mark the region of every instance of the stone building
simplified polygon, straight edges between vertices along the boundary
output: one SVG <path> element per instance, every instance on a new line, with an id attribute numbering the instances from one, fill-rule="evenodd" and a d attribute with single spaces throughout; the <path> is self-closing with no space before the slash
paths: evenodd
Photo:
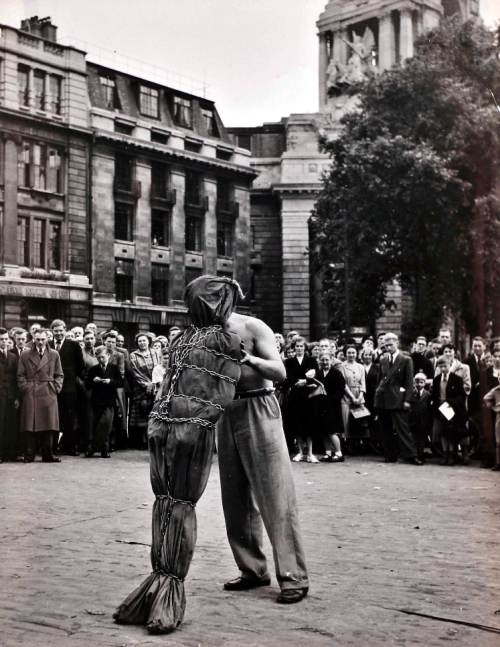
<path id="1" fill-rule="evenodd" d="M 116 325 L 132 344 L 134 335 L 142 329 L 165 333 L 172 324 L 183 325 L 188 320 L 182 297 L 186 283 L 205 272 L 234 277 L 247 292 L 250 286 L 249 252 L 250 186 L 257 172 L 249 167 L 250 152 L 232 144 L 213 101 L 86 61 L 86 52 L 56 42 L 56 28 L 48 18 L 35 17 L 22 22 L 21 29 L 0 25 L 0 121 L 2 128 L 0 143 L 0 326 L 27 325 L 36 321 L 46 324 L 58 317 L 73 325 L 94 321 L 101 329 Z"/>
<path id="2" fill-rule="evenodd" d="M 165 333 L 170 325 L 184 325 L 188 317 L 181 297 L 186 284 L 204 272 L 232 277 L 239 281 L 246 292 L 249 287 L 249 264 L 250 186 L 257 173 L 249 165 L 249 152 L 233 145 L 212 101 L 89 62 L 87 67 L 90 104 L 90 124 L 94 138 L 91 169 L 92 199 L 92 318 L 100 329 L 115 325 L 132 341 L 135 334 L 141 330 Z"/>
<path id="3" fill-rule="evenodd" d="M 287 332 L 294 329 L 310 339 L 318 339 L 329 331 L 329 310 L 322 301 L 321 280 L 311 271 L 309 256 L 309 218 L 321 186 L 321 175 L 329 166 L 329 159 L 318 150 L 318 135 L 320 131 L 333 139 L 338 131 L 340 118 L 353 106 L 355 98 L 346 96 L 345 88 L 366 75 L 384 71 L 412 56 L 414 41 L 421 33 L 438 25 L 442 17 L 457 15 L 479 22 L 479 0 L 330 0 L 317 22 L 319 41 L 319 112 L 311 114 L 293 114 L 277 123 L 267 123 L 258 128 L 228 128 L 235 142 L 251 151 L 252 166 L 261 173 L 254 182 L 251 193 L 252 287 L 254 312 L 276 330 Z M 397 283 L 388 287 L 388 296 L 398 304 L 397 309 L 389 311 L 377 322 L 354 322 L 350 332 L 361 335 L 368 330 L 384 329 L 399 332 L 405 316 L 412 306 L 412 301 L 403 295 Z M 333 264 L 344 259 L 332 259 Z"/>
<path id="4" fill-rule="evenodd" d="M 88 200 L 88 165 L 91 133 L 88 124 L 85 53 L 74 48 L 62 46 L 56 42 L 56 28 L 48 18 L 40 20 L 35 17 L 23 22 L 20 30 L 0 24 L 0 120 L 2 136 L 0 143 L 0 325 L 8 327 L 21 324 L 27 326 L 36 321 L 45 324 L 58 316 L 73 324 L 88 320 L 90 299 Z"/>

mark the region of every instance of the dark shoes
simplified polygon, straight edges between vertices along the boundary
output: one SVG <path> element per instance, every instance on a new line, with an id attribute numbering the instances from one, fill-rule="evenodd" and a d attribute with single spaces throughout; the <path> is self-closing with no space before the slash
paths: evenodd
<path id="1" fill-rule="evenodd" d="M 308 592 L 308 588 L 301 588 L 299 589 L 286 589 L 281 591 L 277 598 L 277 603 L 286 604 L 291 604 L 298 603 L 306 597 Z"/>
<path id="2" fill-rule="evenodd" d="M 105 451 L 104 451 L 102 452 L 101 453 L 101 458 L 109 458 L 111 457 L 109 452 Z"/>
<path id="3" fill-rule="evenodd" d="M 85 458 L 92 458 L 94 456 L 95 450 L 93 449 L 91 449 L 86 452 L 85 453 Z"/>
<path id="4" fill-rule="evenodd" d="M 230 591 L 238 591 L 247 590 L 260 587 L 269 586 L 270 584 L 270 579 L 260 580 L 249 579 L 249 578 L 238 577 L 234 579 L 229 581 L 224 584 L 224 589 Z"/>
<path id="5" fill-rule="evenodd" d="M 420 459 L 416 457 L 412 457 L 405 461 L 406 462 L 409 464 L 417 466 L 421 466 L 424 464 Z"/>
<path id="6" fill-rule="evenodd" d="M 72 449 L 74 450 L 69 450 L 64 453 L 68 456 L 72 456 L 74 457 L 79 456 L 79 454 L 76 450 Z"/>
<path id="7" fill-rule="evenodd" d="M 396 463 L 398 462 L 397 457 L 388 457 L 384 458 L 384 463 Z"/>
<path id="8" fill-rule="evenodd" d="M 31 463 L 35 461 L 34 457 L 32 458 L 26 457 L 23 459 L 23 463 Z"/>
<path id="9" fill-rule="evenodd" d="M 42 462 L 49 463 L 60 463 L 61 461 L 61 459 L 57 457 L 53 456 L 49 456 L 51 457 L 42 458 Z"/>
<path id="10" fill-rule="evenodd" d="M 496 463 L 491 469 L 493 471 L 500 471 L 500 463 Z"/>

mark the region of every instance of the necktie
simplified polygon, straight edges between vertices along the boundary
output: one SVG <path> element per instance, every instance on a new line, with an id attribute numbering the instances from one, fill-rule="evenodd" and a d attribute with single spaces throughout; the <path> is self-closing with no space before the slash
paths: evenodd
<path id="1" fill-rule="evenodd" d="M 43 350 L 39 350 L 39 352 L 40 360 L 43 356 Z"/>
<path id="2" fill-rule="evenodd" d="M 61 343 L 60 341 L 56 341 L 55 348 L 56 351 L 59 352 L 61 347 Z"/>

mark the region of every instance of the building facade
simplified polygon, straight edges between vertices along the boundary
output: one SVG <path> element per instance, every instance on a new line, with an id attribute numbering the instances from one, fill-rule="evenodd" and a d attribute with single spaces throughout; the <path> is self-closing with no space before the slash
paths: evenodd
<path id="1" fill-rule="evenodd" d="M 88 320 L 90 303 L 89 226 L 89 153 L 92 134 L 88 126 L 85 54 L 77 49 L 60 45 L 56 42 L 56 28 L 48 19 L 40 20 L 36 17 L 23 22 L 21 29 L 0 25 L 0 119 L 2 135 L 0 142 L 0 325 L 10 326 L 19 325 L 28 326 L 37 321 L 44 325 L 58 316 L 73 324 Z"/>
<path id="2" fill-rule="evenodd" d="M 293 114 L 279 122 L 255 128 L 228 128 L 235 142 L 251 151 L 252 166 L 261 173 L 254 182 L 251 193 L 252 264 L 252 283 L 255 312 L 277 331 L 296 330 L 308 338 L 318 339 L 329 332 L 330 311 L 323 301 L 320 275 L 310 266 L 309 227 L 311 212 L 322 186 L 321 174 L 330 168 L 329 159 L 318 150 L 318 133 L 334 139 L 338 134 L 341 117 L 354 106 L 356 99 L 345 92 L 346 88 L 369 73 L 378 73 L 400 64 L 413 55 L 414 42 L 422 33 L 439 25 L 442 18 L 458 14 L 463 20 L 480 21 L 478 0 L 330 0 L 317 22 L 319 42 L 319 112 L 311 114 Z M 378 322 L 352 322 L 351 332 L 361 335 L 368 331 L 385 330 L 399 333 L 405 317 L 412 309 L 412 300 L 404 296 L 398 283 L 388 286 L 388 297 L 397 303 L 397 307 L 387 311 Z M 279 249 L 282 254 L 282 262 L 276 257 Z M 334 264 L 344 259 L 331 259 Z"/>
<path id="3" fill-rule="evenodd" d="M 181 296 L 187 283 L 205 272 L 236 278 L 246 293 L 249 289 L 250 186 L 258 172 L 250 167 L 250 152 L 233 144 L 212 101 L 86 61 L 85 52 L 56 43 L 56 29 L 48 19 L 24 21 L 20 31 L 3 25 L 0 42 L 0 117 L 2 125 L 1 157 L 2 241 L 0 264 L 0 326 L 25 325 L 61 318 L 73 325 L 94 321 L 101 329 L 116 325 L 132 345 L 134 335 L 143 330 L 166 333 L 171 325 L 186 325 L 188 315 Z"/>

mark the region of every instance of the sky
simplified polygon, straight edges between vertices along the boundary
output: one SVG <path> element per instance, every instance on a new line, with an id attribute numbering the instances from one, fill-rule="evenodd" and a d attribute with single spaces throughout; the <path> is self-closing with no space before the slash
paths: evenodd
<path id="1" fill-rule="evenodd" d="M 265 122 L 277 121 L 291 113 L 314 112 L 318 109 L 318 44 L 316 23 L 328 0 L 0 0 L 0 23 L 19 27 L 21 19 L 35 15 L 40 17 L 51 16 L 53 23 L 58 26 L 58 38 L 67 44 L 66 38 L 79 39 L 72 44 L 82 49 L 100 47 L 196 79 L 198 83 L 196 94 L 202 94 L 202 85 L 206 87 L 206 96 L 215 101 L 225 126 L 258 126 Z M 486 24 L 492 26 L 500 21 L 500 0 L 480 0 L 482 16 Z"/>

